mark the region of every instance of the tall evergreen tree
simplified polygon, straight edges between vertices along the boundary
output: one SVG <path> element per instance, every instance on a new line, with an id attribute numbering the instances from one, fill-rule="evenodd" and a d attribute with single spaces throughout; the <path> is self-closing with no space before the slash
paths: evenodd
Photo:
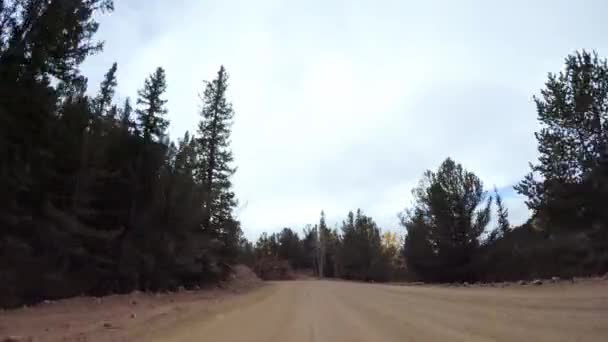
<path id="1" fill-rule="evenodd" d="M 510 230 L 510 224 L 508 218 L 508 209 L 504 205 L 501 197 L 496 188 L 494 190 L 496 204 L 497 208 L 498 228 L 502 237 Z"/>
<path id="2" fill-rule="evenodd" d="M 314 270 L 318 270 L 317 261 L 317 255 L 316 251 L 317 243 L 317 232 L 316 227 L 310 226 L 312 225 L 307 225 L 303 230 L 303 237 L 301 241 L 303 253 L 303 259 L 302 268 L 308 268 Z"/>
<path id="3" fill-rule="evenodd" d="M 356 213 L 349 212 L 347 218 L 342 224 L 342 237 L 339 255 L 341 272 L 341 276 L 352 279 L 369 280 L 382 280 L 385 276 L 385 271 L 384 267 L 389 264 L 383 264 L 382 255 L 382 249 L 380 229 L 371 217 L 366 216 L 359 208 Z"/>
<path id="4" fill-rule="evenodd" d="M 101 143 L 100 137 L 106 134 L 112 128 L 118 109 L 112 102 L 117 84 L 116 71 L 117 73 L 117 63 L 113 63 L 113 65 L 105 75 L 103 80 L 100 85 L 99 93 L 94 99 L 90 100 L 91 104 L 89 123 L 80 131 L 82 142 L 80 149 L 80 165 L 78 173 L 74 178 L 74 189 L 72 199 L 72 205 L 74 209 L 78 209 L 82 206 L 86 206 L 89 199 L 85 199 L 84 192 L 96 176 L 91 174 L 95 171 L 90 169 L 90 165 L 94 162 L 95 157 L 94 152 L 102 150 L 101 146 L 97 145 L 92 148 L 91 144 L 91 140 L 96 140 Z"/>
<path id="5" fill-rule="evenodd" d="M 109 70 L 105 75 L 103 80 L 100 85 L 99 95 L 93 100 L 94 112 L 97 116 L 107 115 L 114 119 L 114 116 L 110 112 L 112 108 L 112 100 L 114 96 L 117 83 L 116 73 L 117 71 L 117 63 L 113 63 L 112 67 Z"/>
<path id="6" fill-rule="evenodd" d="M 540 97 L 535 97 L 538 119 L 541 124 L 541 130 L 535 134 L 538 143 L 539 159 L 537 164 L 531 165 L 532 171 L 522 182 L 515 187 L 517 192 L 528 197 L 527 204 L 534 213 L 539 222 L 545 222 L 544 227 L 579 227 L 590 226 L 603 216 L 604 222 L 608 219 L 602 206 L 597 204 L 608 198 L 604 189 L 608 188 L 608 179 L 603 171 L 597 172 L 601 167 L 601 163 L 608 155 L 608 75 L 608 68 L 606 60 L 599 59 L 596 53 L 583 51 L 566 57 L 564 70 L 557 74 L 550 74 Z"/>
<path id="7" fill-rule="evenodd" d="M 138 98 L 137 103 L 140 107 L 136 110 L 138 122 L 138 128 L 142 133 L 145 142 L 154 141 L 160 141 L 165 136 L 169 121 L 164 117 L 167 113 L 165 105 L 168 101 L 162 98 L 167 88 L 164 68 L 158 67 L 154 73 L 145 81 L 144 88 L 138 91 Z"/>
<path id="8" fill-rule="evenodd" d="M 402 223 L 408 232 L 404 247 L 406 259 L 410 268 L 417 272 L 423 277 L 434 280 L 464 280 L 472 277 L 470 266 L 474 254 L 479 245 L 479 239 L 490 220 L 490 213 L 492 198 L 487 196 L 480 179 L 449 158 L 442 163 L 437 172 L 427 171 L 419 186 L 413 190 L 416 205 L 402 216 Z"/>
<path id="9" fill-rule="evenodd" d="M 300 240 L 298 234 L 289 228 L 283 228 L 283 230 L 279 233 L 278 240 L 279 243 L 278 256 L 283 259 L 288 260 L 293 268 L 297 268 L 299 263 L 301 260 L 301 251 Z"/>
<path id="10" fill-rule="evenodd" d="M 124 128 L 128 130 L 134 128 L 134 123 L 132 118 L 132 114 L 133 110 L 130 99 L 131 98 L 127 97 L 120 112 L 120 122 L 123 127 Z"/>
<path id="11" fill-rule="evenodd" d="M 204 213 L 203 229 L 210 233 L 219 236 L 226 244 L 237 243 L 234 238 L 239 234 L 240 229 L 232 214 L 236 201 L 230 179 L 236 169 L 232 167 L 233 157 L 230 147 L 230 138 L 232 121 L 234 113 L 232 106 L 226 99 L 226 91 L 228 87 L 228 75 L 223 65 L 218 72 L 216 78 L 210 82 L 206 82 L 206 86 L 202 98 L 201 120 L 199 124 L 196 140 L 199 153 L 199 164 L 197 176 L 205 191 L 205 197 L 202 204 Z"/>
<path id="12" fill-rule="evenodd" d="M 27 205 L 39 205 L 44 202 L 49 194 L 55 176 L 48 167 L 53 157 L 51 133 L 54 128 L 52 124 L 59 93 L 52 85 L 52 79 L 59 80 L 64 89 L 74 89 L 74 83 L 83 84 L 83 79 L 79 74 L 78 67 L 87 56 L 101 50 L 102 44 L 92 39 L 99 26 L 94 15 L 97 12 L 111 11 L 113 7 L 112 0 L 64 1 L 13 0 L 1 2 L 0 11 L 0 95 L 0 143 L 4 148 L 0 149 L 0 185 L 10 202 L 2 205 L 16 205 L 14 198 Z M 4 196 L 0 196 L 0 201 L 5 200 Z"/>
<path id="13" fill-rule="evenodd" d="M 78 66 L 83 62 L 86 57 L 101 50 L 104 45 L 91 39 L 96 32 L 99 26 L 94 17 L 95 12 L 113 11 L 113 0 L 63 1 L 14 0 L 4 2 L 0 10 L 0 63 L 2 71 L 2 81 L 12 82 L 39 77 L 48 81 L 46 77 L 51 75 L 63 81 L 73 80 L 79 76 Z"/>
<path id="14" fill-rule="evenodd" d="M 175 159 L 175 168 L 178 173 L 182 173 L 187 175 L 190 177 L 194 177 L 194 172 L 196 168 L 196 148 L 195 143 L 193 139 L 188 131 L 186 131 L 183 137 L 179 142 L 178 152 Z"/>

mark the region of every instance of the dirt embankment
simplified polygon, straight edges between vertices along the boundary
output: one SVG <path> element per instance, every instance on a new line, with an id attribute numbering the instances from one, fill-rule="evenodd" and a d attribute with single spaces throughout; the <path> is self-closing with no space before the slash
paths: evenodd
<path id="1" fill-rule="evenodd" d="M 80 297 L 54 301 L 46 301 L 36 306 L 4 311 L 0 311 L 0 342 L 9 337 L 17 341 L 129 341 L 138 340 L 133 335 L 152 326 L 177 322 L 185 317 L 199 313 L 208 306 L 223 302 L 237 294 L 244 293 L 263 285 L 262 281 L 247 267 L 238 265 L 233 268 L 233 273 L 227 281 L 207 288 L 190 291 L 182 289 L 176 292 L 156 293 L 143 293 L 137 291 L 131 294 L 100 297 Z"/>

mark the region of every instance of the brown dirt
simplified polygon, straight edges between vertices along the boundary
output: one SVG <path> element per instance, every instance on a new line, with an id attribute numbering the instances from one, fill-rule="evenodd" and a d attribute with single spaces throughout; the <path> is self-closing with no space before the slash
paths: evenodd
<path id="1" fill-rule="evenodd" d="M 226 290 L 173 294 L 158 298 L 142 295 L 136 308 L 142 307 L 135 319 L 128 318 L 134 307 L 125 303 L 130 297 L 112 297 L 99 304 L 106 309 L 101 310 L 87 297 L 27 310 L 19 310 L 0 316 L 0 324 L 5 329 L 3 333 L 17 334 L 32 329 L 39 331 L 47 327 L 53 328 L 41 340 L 58 340 L 67 331 L 73 339 L 82 336 L 81 341 L 169 341 L 455 341 L 608 341 L 608 280 L 591 280 L 574 283 L 565 282 L 535 286 L 481 287 L 404 286 L 309 280 L 305 281 L 273 282 L 254 291 L 228 296 Z M 109 327 L 103 328 L 103 322 L 111 323 Z"/>
<path id="2" fill-rule="evenodd" d="M 293 280 L 312 280 L 317 279 L 316 275 L 315 275 L 313 270 L 296 270 L 292 272 L 293 276 Z"/>
<path id="3" fill-rule="evenodd" d="M 275 257 L 269 256 L 271 257 L 264 257 L 257 260 L 254 266 L 255 273 L 263 280 L 294 280 L 293 272 L 292 268 L 287 260 Z"/>
<path id="4" fill-rule="evenodd" d="M 217 305 L 239 294 L 245 293 L 255 288 L 263 286 L 263 282 L 247 267 L 239 265 L 233 267 L 233 273 L 227 281 L 216 286 L 194 291 L 183 290 L 171 293 L 146 293 L 136 292 L 125 295 L 115 295 L 98 298 L 92 297 L 81 297 L 43 303 L 36 306 L 4 311 L 0 308 L 0 341 L 9 336 L 20 337 L 24 341 L 55 341 L 132 341 L 138 339 L 132 336 L 141 329 L 145 330 L 149 327 L 177 322 L 186 317 L 204 312 L 208 306 Z"/>

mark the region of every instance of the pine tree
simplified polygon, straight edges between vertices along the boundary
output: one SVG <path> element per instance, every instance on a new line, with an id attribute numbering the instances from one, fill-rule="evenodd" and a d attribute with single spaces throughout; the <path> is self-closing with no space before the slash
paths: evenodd
<path id="1" fill-rule="evenodd" d="M 303 259 L 302 249 L 302 245 L 298 234 L 289 228 L 284 228 L 280 233 L 278 238 L 279 244 L 278 256 L 283 259 L 289 261 L 292 268 L 300 268 L 305 262 Z"/>
<path id="2" fill-rule="evenodd" d="M 113 0 L 67 1 L 52 1 L 20 0 L 3 2 L 0 10 L 0 66 L 3 81 L 15 82 L 19 80 L 46 79 L 51 75 L 60 80 L 66 82 L 76 79 L 79 75 L 78 67 L 87 56 L 100 51 L 104 45 L 100 42 L 96 42 L 91 39 L 98 29 L 94 14 L 113 10 Z"/>
<path id="3" fill-rule="evenodd" d="M 102 44 L 92 39 L 98 27 L 94 13 L 113 10 L 112 0 L 71 1 L 52 1 L 20 0 L 16 1 L 3 1 L 0 7 L 0 95 L 0 143 L 3 147 L 0 151 L 0 174 L 4 175 L 0 181 L 0 185 L 10 202 L 17 197 L 31 205 L 40 205 L 51 192 L 54 175 L 49 166 L 52 162 L 53 151 L 48 148 L 54 144 L 50 137 L 57 108 L 59 91 L 53 87 L 53 80 L 58 80 L 64 90 L 82 88 L 83 77 L 79 75 L 78 67 L 86 57 L 101 50 Z M 15 192 L 26 190 L 27 195 L 15 196 Z"/>
<path id="4" fill-rule="evenodd" d="M 145 142 L 156 141 L 160 141 L 165 135 L 166 130 L 169 124 L 168 120 L 163 117 L 168 113 L 165 107 L 167 100 L 161 98 L 167 89 L 165 72 L 163 68 L 158 67 L 154 73 L 145 81 L 144 88 L 138 91 L 138 98 L 137 103 L 140 107 L 136 111 L 138 122 L 138 128 L 142 133 Z"/>
<path id="5" fill-rule="evenodd" d="M 113 63 L 112 67 L 109 70 L 105 75 L 103 80 L 100 85 L 99 95 L 93 100 L 93 104 L 94 108 L 93 112 L 98 116 L 107 115 L 111 118 L 114 118 L 115 113 L 110 113 L 112 104 L 112 100 L 114 96 L 117 83 L 116 73 L 117 71 L 117 63 Z M 116 107 L 113 111 L 116 112 Z"/>
<path id="6" fill-rule="evenodd" d="M 606 60 L 600 60 L 596 54 L 583 51 L 566 57 L 564 70 L 558 74 L 550 74 L 540 97 L 535 97 L 538 119 L 541 124 L 541 130 L 535 134 L 538 143 L 539 159 L 537 164 L 531 165 L 532 170 L 514 190 L 528 197 L 526 204 L 534 212 L 538 222 L 544 222 L 543 226 L 554 228 L 575 226 L 580 227 L 588 226 L 605 211 L 598 203 L 599 198 L 606 197 L 600 190 L 608 181 L 603 177 L 594 177 L 602 159 L 608 155 L 608 110 L 606 106 L 608 99 L 608 68 Z"/>
<path id="7" fill-rule="evenodd" d="M 408 266 L 422 277 L 434 280 L 466 280 L 471 277 L 469 266 L 475 252 L 479 246 L 479 239 L 490 220 L 490 213 L 492 198 L 487 196 L 480 179 L 449 158 L 440 165 L 438 172 L 426 171 L 420 185 L 413 190 L 415 206 L 402 215 L 402 223 L 408 232 L 404 248 Z"/>
<path id="8" fill-rule="evenodd" d="M 303 237 L 301 241 L 303 257 L 302 268 L 308 268 L 314 270 L 318 269 L 316 259 L 317 255 L 316 251 L 317 241 L 317 237 L 316 230 L 312 225 L 307 225 L 303 230 Z"/>
<path id="9" fill-rule="evenodd" d="M 194 172 L 196 167 L 196 148 L 195 143 L 193 139 L 187 130 L 184 134 L 183 138 L 179 140 L 178 145 L 178 152 L 175 159 L 175 166 L 176 172 L 186 175 L 191 178 L 194 176 Z"/>
<path id="10" fill-rule="evenodd" d="M 496 188 L 494 188 L 495 197 L 497 209 L 498 225 L 498 229 L 502 237 L 509 232 L 510 228 L 510 224 L 508 218 L 508 209 L 504 205 L 501 197 Z"/>
<path id="11" fill-rule="evenodd" d="M 217 78 L 210 82 L 206 82 L 206 86 L 202 98 L 201 120 L 198 127 L 198 134 L 196 138 L 197 148 L 199 152 L 199 164 L 197 176 L 205 191 L 205 198 L 202 204 L 204 213 L 203 228 L 210 233 L 216 234 L 224 238 L 226 243 L 237 235 L 240 228 L 234 226 L 235 221 L 231 214 L 237 203 L 233 192 L 230 178 L 236 170 L 231 165 L 233 157 L 230 147 L 230 138 L 232 121 L 234 113 L 232 106 L 226 99 L 226 92 L 228 85 L 228 75 L 223 65 L 217 73 Z"/>
<path id="12" fill-rule="evenodd" d="M 130 99 L 131 98 L 127 97 L 120 112 L 120 119 L 119 119 L 122 126 L 122 127 L 128 131 L 134 128 L 134 123 L 131 117 L 133 110 Z"/>
<path id="13" fill-rule="evenodd" d="M 347 219 L 342 224 L 342 238 L 338 243 L 339 272 L 341 276 L 352 279 L 367 280 L 384 280 L 388 275 L 387 270 L 390 259 L 383 257 L 380 229 L 371 217 L 366 216 L 359 208 L 354 215 L 352 211 L 348 213 Z"/>
<path id="14" fill-rule="evenodd" d="M 80 169 L 74 180 L 74 190 L 72 198 L 72 205 L 75 210 L 84 204 L 84 191 L 92 180 L 90 173 L 89 166 L 94 158 L 92 151 L 100 151 L 100 146 L 91 147 L 91 139 L 97 139 L 106 134 L 112 128 L 118 109 L 112 102 L 117 84 L 116 74 L 117 70 L 117 63 L 113 63 L 100 85 L 99 94 L 91 101 L 91 116 L 88 124 L 80 133 L 82 137 L 82 144 L 80 150 Z"/>

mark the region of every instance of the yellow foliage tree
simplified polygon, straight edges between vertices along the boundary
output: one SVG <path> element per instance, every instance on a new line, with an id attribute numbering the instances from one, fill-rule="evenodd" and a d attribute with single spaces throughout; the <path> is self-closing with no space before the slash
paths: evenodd
<path id="1" fill-rule="evenodd" d="M 401 242 L 399 237 L 396 232 L 386 231 L 382 236 L 381 245 L 382 243 L 382 250 L 384 254 L 388 257 L 392 264 L 394 266 L 398 265 L 399 261 L 399 256 L 400 244 Z"/>

